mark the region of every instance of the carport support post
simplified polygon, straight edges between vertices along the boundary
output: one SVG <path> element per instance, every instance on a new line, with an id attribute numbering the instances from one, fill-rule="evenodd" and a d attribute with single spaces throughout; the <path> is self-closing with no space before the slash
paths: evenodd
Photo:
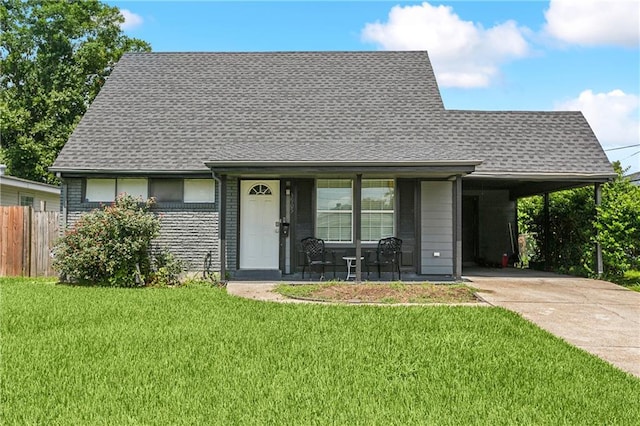
<path id="1" fill-rule="evenodd" d="M 357 174 L 355 179 L 354 196 L 354 219 L 355 241 L 356 245 L 355 249 L 356 265 L 356 275 L 355 280 L 358 284 L 361 282 L 362 268 L 362 264 L 361 257 L 362 253 L 361 240 L 361 203 L 362 181 L 362 174 Z"/>
<path id="2" fill-rule="evenodd" d="M 603 274 L 603 263 L 602 248 L 600 244 L 597 239 L 597 228 L 595 231 L 596 240 L 595 253 L 595 259 L 597 275 L 600 278 Z M 600 183 L 594 183 L 594 197 L 596 209 L 596 219 L 598 215 L 597 207 L 600 206 L 602 199 L 602 192 Z"/>
<path id="3" fill-rule="evenodd" d="M 543 211 L 544 218 L 543 229 L 543 240 L 544 248 L 543 246 L 544 262 L 544 267 L 545 271 L 550 269 L 550 249 L 549 245 L 550 235 L 549 237 L 550 229 L 550 225 L 549 202 L 549 193 L 545 192 L 543 198 L 544 202 Z"/>

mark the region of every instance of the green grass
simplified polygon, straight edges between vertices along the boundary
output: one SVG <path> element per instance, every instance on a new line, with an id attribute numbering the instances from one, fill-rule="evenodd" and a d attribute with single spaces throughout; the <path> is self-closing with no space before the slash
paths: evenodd
<path id="1" fill-rule="evenodd" d="M 499 308 L 336 306 L 267 303 L 236 298 L 217 288 L 118 289 L 62 286 L 42 281 L 0 279 L 1 360 L 0 423 L 4 425 L 23 424 L 117 425 L 138 424 L 616 424 L 639 424 L 640 381 L 600 360 L 566 344 L 510 312 Z"/>
<path id="2" fill-rule="evenodd" d="M 625 272 L 620 283 L 630 289 L 635 291 L 640 292 L 640 271 L 636 270 L 630 270 Z"/>

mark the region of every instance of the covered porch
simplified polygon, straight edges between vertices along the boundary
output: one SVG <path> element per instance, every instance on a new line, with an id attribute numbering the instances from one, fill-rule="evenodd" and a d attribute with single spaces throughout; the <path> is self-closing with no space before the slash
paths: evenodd
<path id="1" fill-rule="evenodd" d="M 461 250 L 461 226 L 462 210 L 462 177 L 472 172 L 480 161 L 423 162 L 328 162 L 324 163 L 290 162 L 250 163 L 224 162 L 207 162 L 220 187 L 220 275 L 236 280 L 283 279 L 299 280 L 304 269 L 306 279 L 310 279 L 309 270 L 300 242 L 308 236 L 324 240 L 329 262 L 323 270 L 311 268 L 313 278 L 333 279 L 346 279 L 348 274 L 353 281 L 398 279 L 400 273 L 403 280 L 424 280 L 428 278 L 453 279 L 462 275 Z M 375 253 L 379 240 L 385 237 L 395 237 L 402 240 L 399 274 L 384 266 L 380 275 L 370 259 Z M 348 258 L 353 268 L 348 272 Z"/>

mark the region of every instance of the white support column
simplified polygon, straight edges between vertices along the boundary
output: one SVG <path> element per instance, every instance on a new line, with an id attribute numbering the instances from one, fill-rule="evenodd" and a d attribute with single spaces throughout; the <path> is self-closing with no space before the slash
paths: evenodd
<path id="1" fill-rule="evenodd" d="M 603 261 L 602 248 L 600 243 L 596 239 L 595 254 L 595 259 L 597 275 L 598 277 L 602 276 L 604 271 L 603 265 Z M 602 196 L 601 185 L 598 183 L 594 183 L 594 197 L 596 208 L 601 204 Z M 597 236 L 597 228 L 595 231 Z M 596 218 L 597 216 L 597 210 L 596 212 Z"/>

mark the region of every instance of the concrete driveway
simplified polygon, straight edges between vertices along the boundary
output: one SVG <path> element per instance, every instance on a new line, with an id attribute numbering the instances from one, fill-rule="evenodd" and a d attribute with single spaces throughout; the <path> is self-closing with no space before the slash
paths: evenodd
<path id="1" fill-rule="evenodd" d="M 472 269 L 464 271 L 464 276 L 472 286 L 480 290 L 479 295 L 488 303 L 514 311 L 541 327 L 571 344 L 583 349 L 640 378 L 640 294 L 608 282 L 549 273 L 515 269 Z"/>

